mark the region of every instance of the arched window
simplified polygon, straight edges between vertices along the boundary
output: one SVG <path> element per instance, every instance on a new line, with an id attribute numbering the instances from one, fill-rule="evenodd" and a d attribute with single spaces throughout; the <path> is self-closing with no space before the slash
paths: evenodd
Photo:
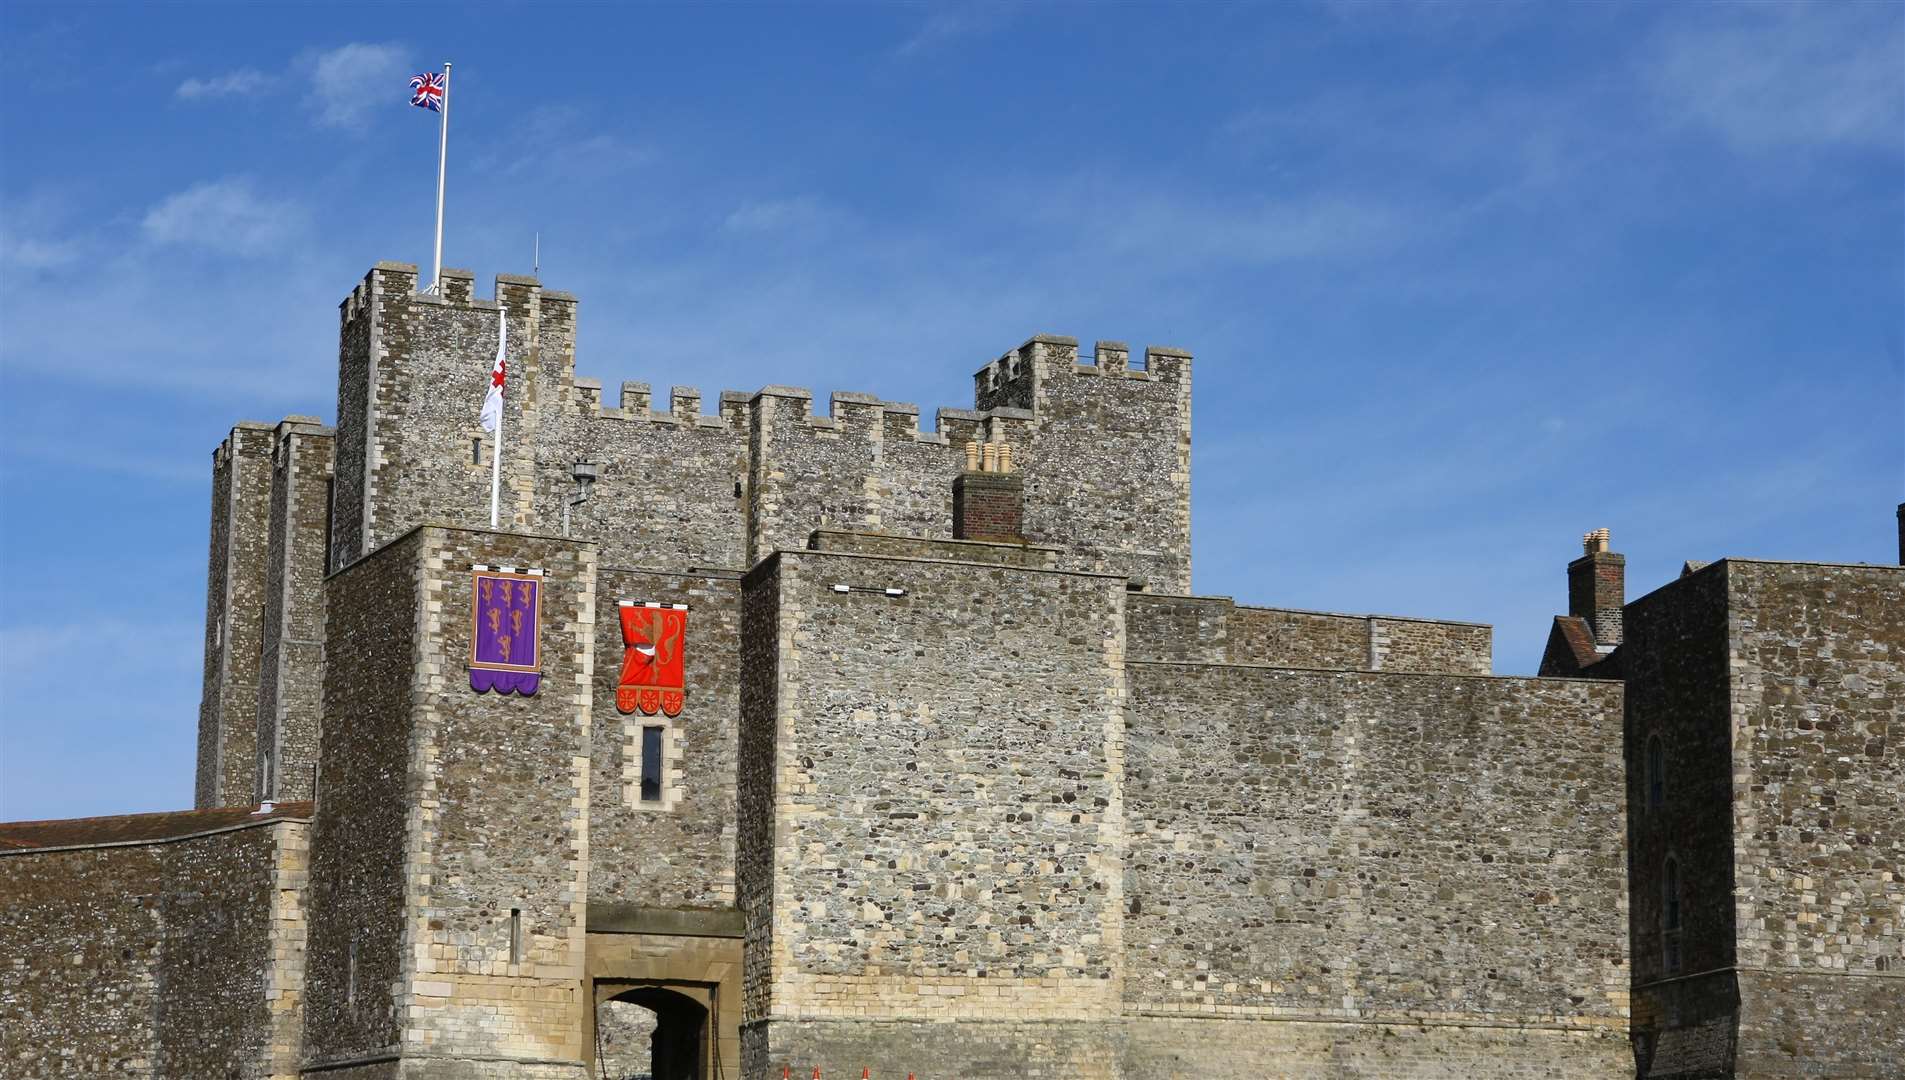
<path id="1" fill-rule="evenodd" d="M 1649 738 L 1646 749 L 1645 771 L 1646 793 L 1646 804 L 1649 809 L 1659 809 L 1664 803 L 1665 769 L 1664 748 L 1660 735 L 1654 735 Z"/>
<path id="2" fill-rule="evenodd" d="M 1671 974 L 1679 971 L 1681 963 L 1682 898 L 1679 867 L 1676 858 L 1669 856 L 1665 861 L 1662 880 L 1662 916 L 1663 954 L 1666 971 Z"/>

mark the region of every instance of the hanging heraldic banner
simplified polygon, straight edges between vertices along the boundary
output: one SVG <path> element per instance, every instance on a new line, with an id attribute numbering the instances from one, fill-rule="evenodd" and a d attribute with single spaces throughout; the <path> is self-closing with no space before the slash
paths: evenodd
<path id="1" fill-rule="evenodd" d="M 616 694 L 617 709 L 624 714 L 638 711 L 651 716 L 661 711 L 671 718 L 680 714 L 685 701 L 684 652 L 687 606 L 623 600 L 618 603 L 626 654 Z"/>
<path id="2" fill-rule="evenodd" d="M 474 565 L 472 583 L 474 627 L 470 665 L 470 685 L 474 691 L 535 695 L 540 683 L 539 608 L 543 570 L 492 566 Z"/>

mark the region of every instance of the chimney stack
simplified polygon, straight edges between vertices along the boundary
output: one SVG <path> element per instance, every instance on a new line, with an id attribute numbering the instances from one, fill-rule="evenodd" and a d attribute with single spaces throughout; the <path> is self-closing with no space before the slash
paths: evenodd
<path id="1" fill-rule="evenodd" d="M 1625 556 L 1610 551 L 1610 531 L 1602 527 L 1583 536 L 1584 555 L 1568 565 L 1569 595 L 1569 614 L 1585 621 L 1591 629 L 1597 646 L 1619 645 L 1623 638 L 1624 573 Z"/>
<path id="2" fill-rule="evenodd" d="M 955 477 L 953 488 L 953 535 L 958 540 L 1022 543 L 1024 488 L 1022 476 L 1013 471 L 1010 445 L 992 443 L 980 444 L 969 442 L 965 448 L 967 469 Z"/>

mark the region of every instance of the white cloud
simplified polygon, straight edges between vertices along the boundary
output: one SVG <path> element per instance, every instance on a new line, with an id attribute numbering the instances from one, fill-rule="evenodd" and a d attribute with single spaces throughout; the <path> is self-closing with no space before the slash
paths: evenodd
<path id="1" fill-rule="evenodd" d="M 1703 19 L 1698 26 L 1678 26 L 1660 37 L 1647 57 L 1649 82 L 1661 104 L 1682 122 L 1710 128 L 1740 149 L 1759 150 L 1798 145 L 1839 145 L 1905 152 L 1905 21 L 1891 5 L 1812 5 L 1694 10 L 1704 13 L 1744 13 L 1737 19 Z"/>
<path id="2" fill-rule="evenodd" d="M 187 78 L 175 89 L 175 96 L 184 100 L 199 100 L 249 94 L 266 86 L 272 81 L 270 76 L 253 68 L 243 68 L 207 79 Z"/>
<path id="3" fill-rule="evenodd" d="M 945 6 L 933 11 L 915 32 L 895 49 L 895 56 L 907 57 L 930 51 L 960 38 L 979 35 L 990 31 L 1003 24 L 1012 13 L 1007 5 L 994 2 L 970 2 L 954 6 Z"/>
<path id="4" fill-rule="evenodd" d="M 727 215 L 723 222 L 723 229 L 730 232 L 756 233 L 775 232 L 814 228 L 823 224 L 833 215 L 815 199 L 810 196 L 800 196 L 794 198 L 746 202 Z"/>
<path id="5" fill-rule="evenodd" d="M 402 101 L 397 95 L 406 90 L 407 50 L 396 44 L 351 43 L 307 58 L 311 87 L 308 100 L 320 126 L 350 128 L 358 125 L 367 113 L 379 106 Z"/>
<path id="6" fill-rule="evenodd" d="M 261 197 L 250 178 L 240 177 L 198 183 L 161 201 L 146 214 L 141 226 L 148 239 L 160 245 L 194 246 L 234 255 L 257 256 L 279 251 L 304 231 L 308 219 L 305 209 L 293 199 Z"/>

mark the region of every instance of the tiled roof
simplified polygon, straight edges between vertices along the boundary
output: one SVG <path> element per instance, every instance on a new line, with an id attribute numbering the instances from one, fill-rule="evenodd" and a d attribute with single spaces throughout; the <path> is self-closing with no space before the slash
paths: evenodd
<path id="1" fill-rule="evenodd" d="M 246 806 L 98 817 L 0 823 L 0 852 L 76 846 L 163 841 L 218 830 L 284 819 L 309 820 L 314 805 L 310 801 L 277 803 L 269 813 L 258 813 L 256 807 Z"/>

